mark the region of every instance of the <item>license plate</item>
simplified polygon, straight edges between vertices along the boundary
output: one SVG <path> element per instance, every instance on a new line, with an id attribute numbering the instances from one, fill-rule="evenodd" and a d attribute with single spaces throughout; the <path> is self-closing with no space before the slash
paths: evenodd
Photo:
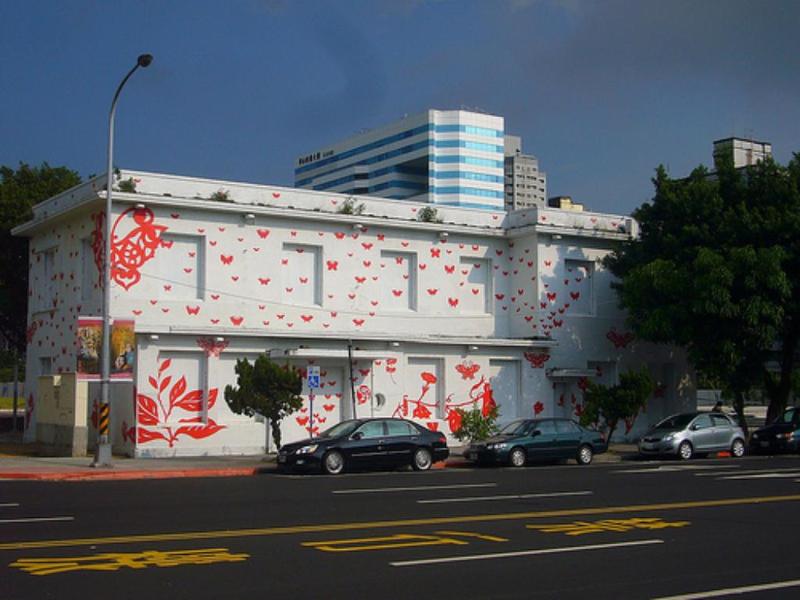
<path id="1" fill-rule="evenodd" d="M 761 447 L 769 447 L 769 442 L 767 441 L 761 441 L 760 444 Z"/>
<path id="2" fill-rule="evenodd" d="M 278 458 L 278 462 L 281 463 L 285 463 L 287 460 L 287 456 L 283 455 L 279 455 Z"/>
<path id="3" fill-rule="evenodd" d="M 467 456 L 469 460 L 476 460 L 477 458 L 477 453 L 473 452 L 469 452 Z"/>

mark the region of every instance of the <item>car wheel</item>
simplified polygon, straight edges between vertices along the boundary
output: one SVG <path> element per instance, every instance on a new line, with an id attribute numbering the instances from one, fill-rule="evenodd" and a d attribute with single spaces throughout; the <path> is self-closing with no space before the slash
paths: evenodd
<path id="1" fill-rule="evenodd" d="M 343 472 L 344 468 L 344 457 L 339 451 L 330 451 L 323 457 L 322 466 L 324 472 L 331 475 L 337 475 Z"/>
<path id="2" fill-rule="evenodd" d="M 526 460 L 526 456 L 525 451 L 521 448 L 513 448 L 509 454 L 509 462 L 512 467 L 521 467 L 525 465 Z"/>
<path id="3" fill-rule="evenodd" d="M 693 453 L 693 449 L 692 444 L 688 441 L 684 441 L 679 445 L 678 452 L 678 457 L 682 460 L 688 460 L 692 457 Z"/>
<path id="4" fill-rule="evenodd" d="M 432 456 L 430 451 L 426 448 L 420 448 L 415 451 L 413 457 L 412 466 L 415 471 L 425 471 L 430 469 L 432 464 Z"/>
<path id="5" fill-rule="evenodd" d="M 738 438 L 733 441 L 731 448 L 731 453 L 733 457 L 738 458 L 744 456 L 745 452 L 745 445 L 743 439 Z"/>
<path id="6" fill-rule="evenodd" d="M 587 465 L 591 463 L 593 458 L 593 451 L 590 445 L 582 445 L 579 449 L 577 454 L 576 459 L 579 465 Z"/>

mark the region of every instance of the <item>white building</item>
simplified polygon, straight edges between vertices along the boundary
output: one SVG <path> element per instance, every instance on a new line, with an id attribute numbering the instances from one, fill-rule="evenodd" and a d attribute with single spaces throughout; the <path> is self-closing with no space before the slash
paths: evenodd
<path id="1" fill-rule="evenodd" d="M 420 114 L 407 117 L 387 126 L 365 132 L 297 158 L 295 172 L 295 187 L 354 195 L 365 195 L 430 203 L 440 206 L 457 206 L 490 209 L 502 209 L 504 205 L 504 121 L 502 117 L 459 110 L 430 110 Z"/>
<path id="2" fill-rule="evenodd" d="M 337 213 L 347 195 L 138 172 L 123 171 L 120 178 L 136 183 L 136 193 L 114 193 L 111 316 L 116 319 L 135 319 L 135 364 L 131 381 L 112 384 L 112 441 L 115 451 L 141 456 L 261 453 L 268 442 L 265 423 L 232 413 L 224 401 L 225 385 L 235 385 L 234 365 L 239 358 L 251 359 L 263 352 L 301 366 L 320 365 L 323 382 L 312 404 L 306 389 L 304 407 L 282 423 L 284 442 L 315 432 L 351 415 L 406 416 L 449 434 L 457 421 L 456 408 L 479 405 L 493 396 L 504 422 L 520 416 L 580 415 L 586 381 L 614 382 L 621 371 L 646 364 L 660 385 L 645 412 L 618 432 L 621 437 L 632 436 L 665 414 L 695 406 L 693 384 L 682 353 L 636 341 L 627 329 L 602 261 L 614 242 L 636 236 L 636 223 L 626 216 L 538 208 L 506 214 L 501 203 L 496 211 L 441 206 L 439 223 L 419 222 L 415 203 L 363 196 L 364 213 L 354 217 Z M 30 238 L 30 291 L 26 394 L 33 409 L 27 420 L 27 439 L 33 438 L 36 425 L 37 375 L 76 371 L 78 318 L 102 313 L 98 265 L 102 259 L 103 175 L 35 206 L 33 219 L 14 231 Z M 90 383 L 89 404 L 97 403 L 99 385 Z M 90 408 L 87 418 L 90 440 L 95 438 Z"/>

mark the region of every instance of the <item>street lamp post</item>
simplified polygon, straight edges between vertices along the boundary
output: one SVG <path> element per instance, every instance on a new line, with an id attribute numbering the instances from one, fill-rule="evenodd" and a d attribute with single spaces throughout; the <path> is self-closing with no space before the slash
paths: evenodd
<path id="1" fill-rule="evenodd" d="M 104 236 L 103 287 L 102 322 L 102 342 L 100 362 L 101 376 L 101 398 L 98 416 L 98 442 L 92 467 L 112 467 L 112 457 L 109 433 L 110 415 L 110 331 L 111 269 L 111 232 L 113 165 L 114 120 L 117 101 L 124 86 L 128 80 L 139 67 L 147 68 L 154 58 L 149 54 L 142 54 L 137 59 L 137 63 L 127 74 L 118 86 L 112 101 L 109 119 L 109 126 Z"/>

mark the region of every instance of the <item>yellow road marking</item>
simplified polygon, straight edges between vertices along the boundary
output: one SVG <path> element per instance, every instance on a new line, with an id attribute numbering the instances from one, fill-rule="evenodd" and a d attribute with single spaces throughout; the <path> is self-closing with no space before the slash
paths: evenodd
<path id="1" fill-rule="evenodd" d="M 437 531 L 433 533 L 441 535 L 446 535 L 468 537 L 489 541 L 499 542 L 503 542 L 510 541 L 506 538 L 484 534 L 481 534 L 473 532 L 447 531 Z"/>
<path id="2" fill-rule="evenodd" d="M 380 550 L 413 547 L 440 545 L 468 545 L 465 541 L 433 535 L 396 534 L 389 536 L 335 540 L 328 540 L 302 543 L 301 546 L 312 547 L 318 550 L 330 552 L 347 552 Z"/>
<path id="3" fill-rule="evenodd" d="M 668 528 L 678 528 L 690 525 L 690 521 L 680 521 L 668 522 L 658 518 L 632 518 L 628 519 L 609 519 L 591 522 L 587 521 L 575 521 L 571 523 L 539 525 L 526 525 L 526 528 L 541 531 L 545 533 L 561 533 L 572 536 L 603 532 L 626 532 L 633 529 L 656 530 Z"/>
<path id="4" fill-rule="evenodd" d="M 289 526 L 246 529 L 154 534 L 126 535 L 104 537 L 46 540 L 0 543 L 0 550 L 16 550 L 25 549 L 138 543 L 251 537 L 371 529 L 489 522 L 609 514 L 648 512 L 667 510 L 753 505 L 771 503 L 800 501 L 800 494 L 778 496 L 752 497 L 620 506 L 592 507 L 572 509 L 510 513 L 470 515 L 376 521 Z"/>
<path id="5" fill-rule="evenodd" d="M 22 558 L 8 565 L 20 569 L 33 575 L 40 576 L 76 571 L 117 571 L 122 568 L 143 569 L 153 566 L 158 567 L 170 567 L 188 565 L 201 565 L 225 562 L 240 562 L 249 558 L 249 554 L 231 554 L 226 547 L 205 549 L 174 551 L 147 551 L 136 553 L 107 553 L 78 557 Z"/>

